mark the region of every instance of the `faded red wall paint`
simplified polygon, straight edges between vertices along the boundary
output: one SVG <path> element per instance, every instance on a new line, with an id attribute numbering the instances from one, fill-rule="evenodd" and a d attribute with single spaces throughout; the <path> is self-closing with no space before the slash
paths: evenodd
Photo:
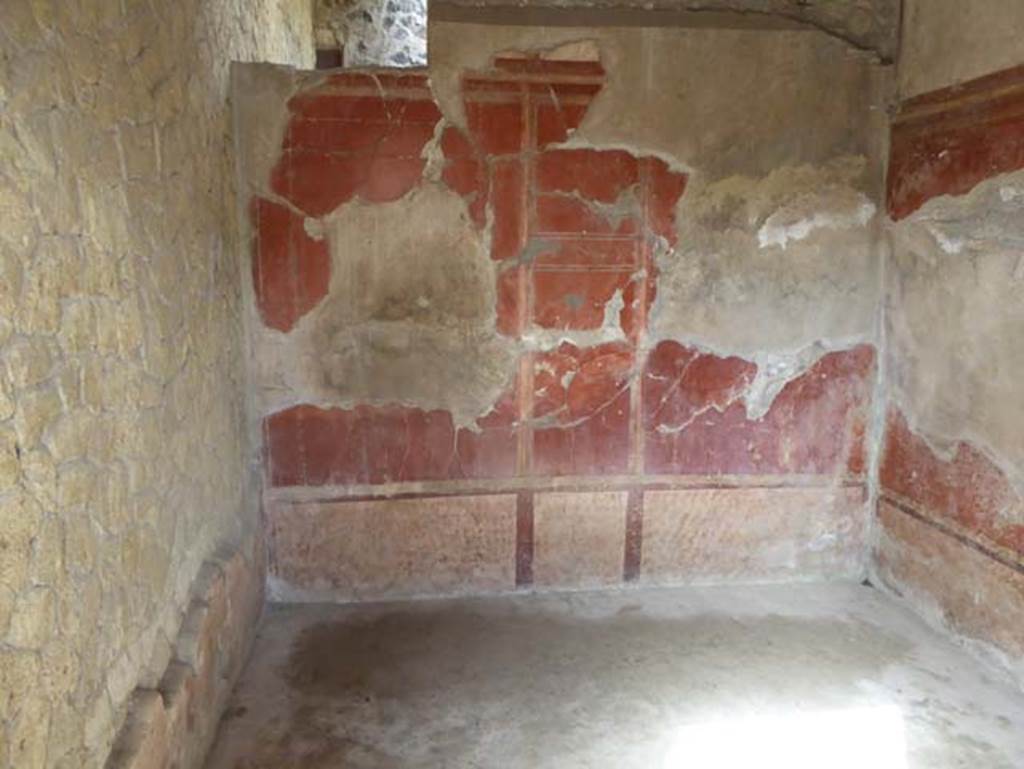
<path id="1" fill-rule="evenodd" d="M 874 349 L 866 344 L 848 351 L 826 354 L 804 374 L 786 384 L 762 419 L 749 420 L 742 395 L 756 374 L 757 365 L 738 358 L 720 358 L 671 342 L 663 342 L 651 353 L 644 374 L 644 423 L 647 472 L 669 474 L 862 474 L 863 441 L 874 361 Z"/>
<path id="2" fill-rule="evenodd" d="M 324 85 L 303 92 L 291 99 L 288 105 L 291 115 L 280 158 L 271 174 L 271 189 L 311 216 L 323 216 L 356 197 L 369 202 L 388 202 L 400 198 L 420 182 L 425 163 L 421 152 L 432 136 L 441 113 L 434 101 L 425 75 L 363 74 L 332 75 Z"/>
<path id="3" fill-rule="evenodd" d="M 265 435 L 271 483 L 277 486 L 377 484 L 395 482 L 630 474 L 863 474 L 863 436 L 874 356 L 870 346 L 828 355 L 783 390 L 764 419 L 748 421 L 742 397 L 757 371 L 753 362 L 707 354 L 667 341 L 648 352 L 644 338 L 647 317 L 657 289 L 656 249 L 676 240 L 675 211 L 688 179 L 660 159 L 615 150 L 558 148 L 580 123 L 605 78 L 598 62 L 550 62 L 537 59 L 499 59 L 491 71 L 470 74 L 463 80 L 467 133 L 448 126 L 440 135 L 443 183 L 465 200 L 472 221 L 482 231 L 490 221 L 490 255 L 498 264 L 497 330 L 512 341 L 536 330 L 593 331 L 609 320 L 619 322 L 626 340 L 581 348 L 567 342 L 552 350 L 523 353 L 512 386 L 473 428 L 456 428 L 449 412 L 364 404 L 348 409 L 299 405 L 266 417 Z M 422 74 L 338 74 L 290 100 L 291 119 L 272 179 L 272 191 L 314 218 L 356 198 L 374 203 L 394 200 L 422 183 L 424 146 L 434 137 L 440 115 Z M 284 276 L 257 295 L 265 319 L 292 289 Z M 324 258 L 327 244 L 299 238 L 287 253 Z M 280 275 L 302 274 L 305 262 L 293 254 Z M 254 264 L 277 265 L 272 252 L 257 248 Z M 303 217 L 289 212 L 288 231 L 305 233 Z M 312 290 L 291 324 L 324 295 Z M 311 281 L 326 291 L 329 263 Z M 605 318 L 617 293 L 623 304 L 618 317 Z"/>
<path id="4" fill-rule="evenodd" d="M 326 240 L 316 240 L 306 233 L 303 217 L 284 206 L 261 198 L 254 198 L 249 209 L 255 235 L 252 276 L 256 301 L 264 323 L 269 327 L 288 332 L 300 318 L 315 307 L 327 295 L 330 276 L 330 257 Z"/>
<path id="5" fill-rule="evenodd" d="M 880 471 L 880 481 L 885 495 L 905 504 L 909 504 L 919 513 L 929 518 L 954 524 L 983 543 L 1007 549 L 1024 557 L 1024 525 L 1010 523 L 1024 504 L 1001 469 L 976 448 L 965 442 L 957 442 L 949 461 L 938 457 L 923 439 L 912 431 L 902 413 L 894 408 L 888 412 L 884 450 Z"/>
<path id="6" fill-rule="evenodd" d="M 530 475 L 546 477 L 628 473 L 634 449 L 630 401 L 636 370 L 631 345 L 612 343 L 582 349 L 570 344 L 533 357 L 531 413 L 521 416 L 510 392 L 473 428 L 454 429 L 449 412 L 393 407 L 360 406 L 353 409 L 323 409 L 302 404 L 267 418 L 266 433 L 273 485 L 286 486 L 496 478 Z M 742 395 L 756 373 L 756 365 L 738 358 L 722 358 L 666 341 L 652 351 L 642 372 L 644 471 L 656 475 L 859 475 L 865 470 L 855 459 L 861 457 L 874 363 L 874 348 L 864 346 L 827 355 L 802 375 L 786 385 L 762 420 L 748 420 Z M 527 467 L 517 467 L 517 447 L 522 435 L 532 444 Z"/>
<path id="7" fill-rule="evenodd" d="M 888 183 L 888 210 L 893 219 L 900 219 L 912 213 L 934 196 L 965 194 L 979 183 L 994 176 L 1024 168 L 1024 67 L 1019 67 L 915 98 L 903 104 L 892 126 Z"/>

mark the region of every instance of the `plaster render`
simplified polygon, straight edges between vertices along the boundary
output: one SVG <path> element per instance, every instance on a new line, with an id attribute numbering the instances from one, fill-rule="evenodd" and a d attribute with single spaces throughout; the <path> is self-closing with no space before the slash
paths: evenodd
<path id="1" fill-rule="evenodd" d="M 866 160 L 848 156 L 821 165 L 784 166 L 759 179 L 739 175 L 692 186 L 679 205 L 679 246 L 659 257 L 659 291 L 650 317 L 653 338 L 688 337 L 710 347 L 749 357 L 765 351 L 793 354 L 822 340 L 844 343 L 873 337 L 878 296 L 879 266 L 874 219 L 875 206 L 867 192 L 871 186 Z"/>
<path id="2" fill-rule="evenodd" d="M 526 3 L 515 0 L 438 0 L 433 7 L 435 17 L 450 18 L 456 15 L 465 20 L 484 17 L 497 11 L 507 11 L 501 17 L 501 23 L 516 23 L 515 19 L 531 14 L 549 24 L 561 17 L 550 12 L 559 12 L 566 23 L 583 18 L 603 18 L 608 26 L 740 26 L 769 29 L 787 25 L 819 30 L 857 47 L 872 51 L 885 61 L 894 60 L 898 46 L 901 7 L 898 0 L 542 0 Z"/>
<path id="3" fill-rule="evenodd" d="M 227 108 L 228 65 L 232 59 L 271 59 L 307 67 L 312 61 L 310 7 L 302 0 L 89 3 L 9 0 L 0 9 L 0 367 L 0 766 L 97 769 L 103 766 L 133 688 L 156 685 L 168 663 L 199 567 L 222 541 L 239 540 L 256 522 L 244 421 L 238 261 Z"/>
<path id="4" fill-rule="evenodd" d="M 1021 41 L 1024 37 L 1024 6 L 1016 0 L 987 0 L 983 3 L 966 4 L 958 0 L 904 0 L 904 18 L 899 73 L 900 96 L 904 99 L 1022 64 Z"/>
<path id="5" fill-rule="evenodd" d="M 489 258 L 481 235 L 472 228 L 462 198 L 440 185 L 430 184 L 418 187 L 395 203 L 367 204 L 356 201 L 337 209 L 321 226 L 330 233 L 332 269 L 329 297 L 299 323 L 288 337 L 261 326 L 256 336 L 256 358 L 260 381 L 259 408 L 265 414 L 299 401 L 349 407 L 359 403 L 413 405 L 429 409 L 451 410 L 456 426 L 467 426 L 488 411 L 508 384 L 518 350 L 495 332 L 495 263 Z"/>
<path id="6" fill-rule="evenodd" d="M 430 25 L 431 85 L 443 112 L 458 125 L 464 125 L 459 83 L 463 71 L 485 69 L 494 55 L 504 51 L 558 50 L 558 55 L 571 56 L 567 44 L 585 42 L 598 51 L 608 79 L 569 143 L 575 146 L 616 147 L 658 155 L 674 166 L 691 172 L 691 179 L 708 183 L 734 175 L 764 176 L 783 166 L 825 163 L 846 156 L 872 157 L 871 179 L 880 174 L 875 149 L 884 133 L 884 86 L 889 69 L 873 65 L 870 58 L 825 35 L 805 32 L 652 28 L 517 27 L 435 22 Z M 813 132 L 793 132 L 792 125 L 815 125 Z"/>
<path id="7" fill-rule="evenodd" d="M 948 454 L 957 440 L 967 440 L 986 450 L 1021 489 L 1024 466 L 1024 408 L 1019 389 L 1024 376 L 1024 306 L 1019 300 L 1024 271 L 1021 251 L 1024 240 L 1024 171 L 986 180 L 965 196 L 935 198 L 909 217 L 891 226 L 892 250 L 888 305 L 889 366 L 893 399 L 919 431 L 928 438 L 941 455 Z"/>

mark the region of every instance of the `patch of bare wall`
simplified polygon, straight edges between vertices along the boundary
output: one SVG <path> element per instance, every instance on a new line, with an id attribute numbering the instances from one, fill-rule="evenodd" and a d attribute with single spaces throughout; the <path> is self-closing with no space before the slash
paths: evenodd
<path id="1" fill-rule="evenodd" d="M 885 311 L 890 398 L 879 478 L 880 494 L 876 564 L 881 582 L 896 589 L 934 623 L 951 630 L 972 647 L 1003 661 L 1021 683 L 1024 679 L 1024 410 L 1019 390 L 1024 372 L 1024 312 L 1019 298 L 1024 274 L 1024 120 L 1024 55 L 1019 44 L 1024 28 L 1024 5 L 998 0 L 970 8 L 953 0 L 907 0 L 899 76 L 901 104 L 893 119 L 889 176 L 889 232 L 892 255 L 887 267 Z"/>
<path id="2" fill-rule="evenodd" d="M 889 336 L 891 343 L 892 398 L 944 455 L 959 440 L 969 440 L 987 450 L 1024 491 L 1024 401 L 1019 396 L 1024 373 L 1024 305 L 1019 298 L 1024 281 L 1024 173 L 1018 172 L 984 182 L 962 198 L 944 197 L 928 202 L 920 211 L 893 225 L 893 264 L 889 279 Z"/>
<path id="3" fill-rule="evenodd" d="M 237 245 L 227 103 L 228 65 L 232 59 L 266 59 L 306 66 L 312 62 L 311 8 L 305 0 L 146 2 L 81 2 L 9 0 L 0 5 L 0 366 L 0 765 L 23 769 L 103 766 L 134 686 L 155 686 L 170 657 L 196 573 L 219 543 L 238 542 L 257 520 L 246 462 Z"/>
<path id="4" fill-rule="evenodd" d="M 608 71 L 608 82 L 567 146 L 612 147 L 656 154 L 689 171 L 689 182 L 677 210 L 679 245 L 659 256 L 659 290 L 651 321 L 652 339 L 675 339 L 727 354 L 783 356 L 793 360 L 811 348 L 842 348 L 875 338 L 879 277 L 875 227 L 881 172 L 877 159 L 887 87 L 887 69 L 870 64 L 869 58 L 821 34 L 790 31 L 535 28 L 436 23 L 431 27 L 432 82 L 438 102 L 458 122 L 462 120 L 458 86 L 461 70 L 485 67 L 490 51 L 552 48 L 579 40 L 594 40 Z M 817 125 L 813 134 L 792 132 L 793 123 Z M 706 75 L 698 79 L 680 75 L 698 69 Z"/>
<path id="5" fill-rule="evenodd" d="M 884 61 L 894 61 L 899 46 L 900 0 L 541 0 L 527 4 L 506 0 L 434 0 L 431 12 L 433 17 L 445 20 L 479 21 L 487 18 L 504 23 L 522 23 L 527 14 L 535 14 L 536 23 L 585 25 L 589 23 L 634 26 L 731 26 L 765 28 L 792 25 L 818 29 L 863 50 L 873 52 Z"/>
<path id="6" fill-rule="evenodd" d="M 417 67 L 427 63 L 427 0 L 315 0 L 315 34 L 318 49 L 342 49 L 344 66 Z"/>
<path id="7" fill-rule="evenodd" d="M 1019 0 L 988 0 L 968 6 L 958 0 L 904 0 L 903 50 L 898 74 L 902 99 L 1022 64 L 1024 59 L 1020 42 L 1024 37 L 1024 14 Z"/>

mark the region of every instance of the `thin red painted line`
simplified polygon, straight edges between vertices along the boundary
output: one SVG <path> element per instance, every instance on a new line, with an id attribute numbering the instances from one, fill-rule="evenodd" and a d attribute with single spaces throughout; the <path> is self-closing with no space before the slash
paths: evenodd
<path id="1" fill-rule="evenodd" d="M 1024 564 L 1009 557 L 981 543 L 974 540 L 950 526 L 923 513 L 907 503 L 883 493 L 881 501 L 902 513 L 942 533 L 963 545 L 976 551 L 996 562 L 1024 576 Z"/>
<path id="2" fill-rule="evenodd" d="M 707 481 L 698 483 L 672 483 L 654 479 L 647 481 L 625 481 L 621 483 L 588 483 L 527 489 L 520 485 L 511 484 L 487 489 L 457 489 L 430 491 L 366 494 L 298 499 L 279 499 L 282 503 L 299 505 L 306 504 L 323 504 L 425 499 L 476 496 L 498 496 L 516 494 L 557 493 L 587 493 L 609 491 L 629 491 L 634 489 L 647 492 L 767 489 L 771 490 L 804 489 L 854 488 L 864 490 L 864 482 L 846 479 L 836 483 L 823 483 L 815 485 L 789 483 L 785 481 L 764 481 L 749 483 Z M 287 487 L 273 487 L 279 490 Z"/>
<path id="3" fill-rule="evenodd" d="M 518 384 L 519 388 L 517 402 L 519 423 L 517 433 L 517 471 L 520 476 L 530 475 L 532 468 L 532 452 L 533 432 L 531 424 L 533 409 L 534 371 L 533 352 L 525 352 L 522 357 L 519 366 Z M 524 83 L 519 94 L 522 111 L 523 130 L 519 157 L 521 181 L 520 196 L 520 242 L 524 244 L 530 239 L 532 198 L 532 158 L 534 141 L 533 108 L 531 96 Z M 518 265 L 517 306 L 517 322 L 520 339 L 524 335 L 532 315 L 532 266 L 527 263 Z"/>
<path id="4" fill-rule="evenodd" d="M 516 519 L 515 579 L 517 587 L 526 587 L 532 585 L 534 580 L 533 571 L 534 549 L 534 496 L 532 492 L 521 492 L 517 496 Z"/>
<path id="5" fill-rule="evenodd" d="M 635 488 L 628 491 L 627 498 L 625 530 L 625 542 L 623 568 L 623 579 L 627 582 L 634 581 L 640 577 L 642 566 L 642 557 L 644 498 L 642 489 Z"/>
<path id="6" fill-rule="evenodd" d="M 908 113 L 918 112 L 927 108 L 961 102 L 977 98 L 985 99 L 992 93 L 1006 93 L 1024 87 L 1024 66 L 1016 66 L 955 85 L 925 93 L 906 100 L 900 105 L 900 113 Z"/>

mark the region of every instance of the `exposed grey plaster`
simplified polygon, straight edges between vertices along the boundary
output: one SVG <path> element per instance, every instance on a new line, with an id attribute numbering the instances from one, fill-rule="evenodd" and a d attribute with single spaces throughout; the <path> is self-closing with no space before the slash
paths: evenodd
<path id="1" fill-rule="evenodd" d="M 907 98 L 1024 63 L 1021 41 L 1024 37 L 1024 4 L 1017 0 L 986 0 L 980 3 L 966 3 L 961 0 L 905 0 L 902 49 L 899 64 L 900 97 Z"/>
<path id="2" fill-rule="evenodd" d="M 657 296 L 650 321 L 652 339 L 691 338 L 714 349 L 753 359 L 767 351 L 794 356 L 778 370 L 801 370 L 806 349 L 826 339 L 843 344 L 873 338 L 878 282 L 878 262 L 874 231 L 869 225 L 875 208 L 863 190 L 868 183 L 865 160 L 847 156 L 821 166 L 782 167 L 762 178 L 734 176 L 710 184 L 692 183 L 678 206 L 679 245 L 658 260 L 660 273 Z"/>
<path id="3" fill-rule="evenodd" d="M 494 55 L 509 51 L 552 51 L 570 44 L 598 49 L 608 80 L 570 141 L 575 145 L 624 149 L 658 156 L 709 181 L 733 175 L 763 176 L 780 167 L 824 163 L 847 154 L 872 158 L 868 173 L 872 179 L 880 178 L 877 148 L 885 102 L 882 88 L 890 70 L 872 64 L 869 57 L 849 51 L 842 43 L 820 34 L 788 31 L 623 28 L 513 27 L 437 22 L 431 24 L 431 85 L 444 114 L 457 125 L 464 125 L 460 84 L 465 71 L 488 69 Z M 792 131 L 792 125 L 814 125 L 814 131 Z M 874 183 L 863 187 L 873 192 Z"/>
<path id="4" fill-rule="evenodd" d="M 898 49 L 900 22 L 900 0 L 532 0 L 528 3 L 517 0 L 436 0 L 431 12 L 441 19 L 482 20 L 489 17 L 493 23 L 520 23 L 531 14 L 535 23 L 646 26 L 702 26 L 706 24 L 774 29 L 787 24 L 821 31 L 857 48 L 873 51 L 883 60 L 892 62 Z"/>
<path id="5" fill-rule="evenodd" d="M 1024 171 L 986 180 L 965 196 L 933 199 L 912 216 L 891 226 L 894 254 L 888 289 L 889 363 L 894 401 L 907 415 L 913 427 L 927 437 L 939 455 L 948 457 L 957 440 L 968 440 L 987 453 L 1021 488 L 1024 465 L 1024 403 L 1019 394 L 1024 377 L 1024 303 L 1020 300 L 1024 285 L 1019 266 L 1024 249 Z"/>
<path id="6" fill-rule="evenodd" d="M 458 426 L 470 426 L 497 401 L 515 369 L 516 346 L 495 332 L 496 266 L 487 253 L 485 238 L 473 228 L 461 198 L 443 186 L 426 183 L 392 204 L 367 204 L 357 201 L 344 205 L 323 221 L 331 244 L 331 282 L 328 296 L 287 335 L 263 327 L 256 333 L 256 363 L 261 391 L 259 408 L 262 414 L 299 402 L 350 408 L 358 403 L 399 404 L 451 411 Z"/>

